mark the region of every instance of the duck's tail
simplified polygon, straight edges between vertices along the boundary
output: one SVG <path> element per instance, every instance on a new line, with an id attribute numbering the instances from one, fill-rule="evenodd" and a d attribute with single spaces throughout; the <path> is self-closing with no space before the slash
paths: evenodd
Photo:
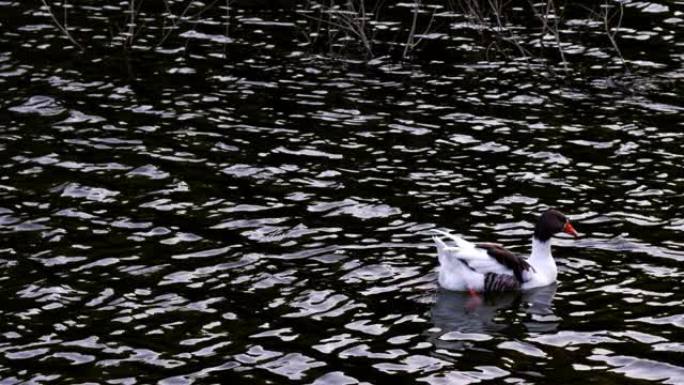
<path id="1" fill-rule="evenodd" d="M 437 236 L 433 236 L 433 240 L 437 249 L 437 253 L 440 265 L 445 266 L 451 265 L 458 262 L 454 261 L 453 255 L 458 253 L 462 249 L 466 248 L 469 244 L 468 242 L 445 231 L 434 229 L 433 231 L 445 236 L 452 244 L 448 244 L 441 238 Z"/>
<path id="2" fill-rule="evenodd" d="M 444 265 L 447 263 L 448 257 L 448 247 L 439 237 L 435 236 L 433 236 L 433 240 L 436 246 L 437 250 L 438 260 L 439 258 L 440 265 Z"/>
<path id="3" fill-rule="evenodd" d="M 439 270 L 439 282 L 441 286 L 450 290 L 466 291 L 471 289 L 479 291 L 482 286 L 483 276 L 471 268 L 463 257 L 473 245 L 473 244 L 449 233 L 439 230 L 434 230 L 445 237 L 444 239 L 438 236 L 432 237 L 435 244 L 440 265 Z"/>
<path id="4" fill-rule="evenodd" d="M 454 249 L 466 248 L 472 245 L 471 244 L 471 243 L 465 240 L 446 231 L 441 230 L 437 229 L 432 229 L 431 231 L 435 232 L 444 236 L 450 241 L 452 241 L 454 245 L 452 246 L 448 246 L 449 248 Z M 435 236 L 433 239 L 436 238 Z"/>

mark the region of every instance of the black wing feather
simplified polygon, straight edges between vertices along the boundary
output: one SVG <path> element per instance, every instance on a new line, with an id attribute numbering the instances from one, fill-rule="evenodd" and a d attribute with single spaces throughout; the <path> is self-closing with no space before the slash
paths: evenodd
<path id="1" fill-rule="evenodd" d="M 531 269 L 531 267 L 525 259 L 513 253 L 497 244 L 487 243 L 479 243 L 475 246 L 486 250 L 489 256 L 495 259 L 499 263 L 512 270 L 516 279 L 521 283 L 523 282 L 523 272 Z"/>
<path id="2" fill-rule="evenodd" d="M 508 274 L 498 274 L 489 272 L 485 275 L 485 279 L 484 290 L 487 292 L 497 292 L 512 291 L 519 290 L 522 283 L 514 277 Z"/>

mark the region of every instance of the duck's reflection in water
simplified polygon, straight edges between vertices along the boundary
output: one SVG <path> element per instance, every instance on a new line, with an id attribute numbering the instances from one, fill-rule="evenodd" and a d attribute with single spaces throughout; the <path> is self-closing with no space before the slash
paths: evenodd
<path id="1" fill-rule="evenodd" d="M 557 331 L 559 318 L 553 312 L 553 302 L 557 287 L 555 284 L 523 292 L 487 294 L 478 301 L 466 293 L 440 290 L 432 310 L 432 323 L 440 329 L 433 342 L 439 347 L 457 348 L 463 348 L 471 346 L 473 342 L 491 340 L 494 335 L 526 333 L 545 333 Z"/>

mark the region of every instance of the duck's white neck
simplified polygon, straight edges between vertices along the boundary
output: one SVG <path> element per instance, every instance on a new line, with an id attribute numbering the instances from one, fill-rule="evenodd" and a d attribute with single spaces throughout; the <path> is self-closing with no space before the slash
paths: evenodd
<path id="1" fill-rule="evenodd" d="M 533 236 L 532 246 L 532 250 L 530 258 L 528 261 L 531 266 L 539 273 L 546 277 L 555 281 L 557 274 L 557 267 L 554 259 L 551 253 L 551 240 L 542 241 Z"/>
<path id="2" fill-rule="evenodd" d="M 553 259 L 551 252 L 551 240 L 543 241 L 540 240 L 536 237 L 532 237 L 532 249 L 530 259 L 536 259 L 540 260 Z"/>

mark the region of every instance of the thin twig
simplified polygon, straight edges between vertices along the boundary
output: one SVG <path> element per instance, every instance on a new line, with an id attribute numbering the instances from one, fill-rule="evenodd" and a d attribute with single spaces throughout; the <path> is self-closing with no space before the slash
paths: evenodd
<path id="1" fill-rule="evenodd" d="M 581 5 L 579 6 L 589 12 L 591 17 L 602 20 L 605 28 L 606 34 L 614 50 L 615 50 L 627 72 L 631 71 L 630 70 L 623 56 L 615 38 L 621 27 L 624 14 L 624 9 L 622 3 L 618 1 L 619 6 L 618 21 L 615 28 L 610 27 L 612 20 L 617 15 L 610 16 L 608 0 L 605 0 L 603 4 L 599 6 L 602 10 L 600 14 L 593 9 Z M 614 32 L 610 31 L 614 28 Z"/>
<path id="2" fill-rule="evenodd" d="M 527 0 L 534 14 L 540 21 L 542 23 L 539 40 L 542 56 L 545 48 L 544 39 L 547 33 L 551 34 L 554 37 L 564 69 L 567 73 L 568 69 L 567 62 L 560 38 L 559 25 L 559 18 L 558 11 L 554 4 L 553 0 L 547 0 L 544 13 L 541 13 L 536 10 L 535 5 L 532 0 Z M 553 17 L 553 26 L 550 26 L 549 21 Z M 553 9 L 553 15 L 550 13 Z"/>
<path id="3" fill-rule="evenodd" d="M 414 36 L 417 24 L 418 12 L 420 5 L 420 0 L 414 0 L 413 9 L 413 15 L 411 27 L 405 46 L 403 54 L 403 58 L 405 59 L 408 53 L 409 47 L 413 48 Z"/>
<path id="4" fill-rule="evenodd" d="M 521 45 L 512 29 L 506 28 L 502 21 L 501 16 L 502 12 L 501 7 L 489 0 L 489 4 L 495 16 L 497 23 L 499 32 L 502 40 L 512 43 L 518 50 L 523 58 L 527 60 L 530 55 L 528 50 L 527 50 Z M 509 31 L 509 37 L 508 38 L 503 35 L 503 31 Z"/>
<path id="5" fill-rule="evenodd" d="M 416 46 L 420 44 L 424 38 L 429 32 L 435 19 L 435 9 L 433 9 L 431 13 L 431 16 L 427 26 L 421 35 L 421 37 L 415 42 L 414 46 Z"/>
<path id="6" fill-rule="evenodd" d="M 135 0 L 129 0 L 129 5 L 130 19 L 128 25 L 128 38 L 127 36 L 125 47 L 128 48 L 132 46 L 133 36 L 134 38 L 135 26 L 135 19 L 136 13 L 135 4 Z"/>
<path id="7" fill-rule="evenodd" d="M 167 2 L 169 0 L 164 0 L 167 10 L 170 14 L 172 18 L 172 28 L 169 29 L 160 40 L 152 49 L 154 49 L 162 45 L 170 36 L 173 32 L 183 20 L 186 16 L 186 15 L 194 4 L 194 2 L 190 2 L 186 7 L 180 16 L 176 16 L 171 10 Z M 220 0 L 214 0 L 199 11 L 193 15 L 189 16 L 187 21 L 191 23 L 194 18 L 201 16 L 205 12 L 216 4 Z M 178 22 L 173 21 L 173 19 L 178 19 Z"/>
<path id="8" fill-rule="evenodd" d="M 559 23 L 559 18 L 558 11 L 555 6 L 552 0 L 546 0 L 553 6 L 554 10 L 554 26 L 553 31 L 558 49 L 560 54 L 564 69 L 567 73 L 568 67 L 564 52 L 560 38 Z"/>
<path id="9" fill-rule="evenodd" d="M 327 28 L 328 36 L 328 45 L 332 55 L 332 50 L 334 37 L 333 32 L 330 27 L 335 28 L 347 34 L 347 36 L 352 35 L 358 38 L 363 46 L 368 57 L 373 57 L 372 41 L 367 34 L 367 21 L 368 15 L 363 0 L 359 0 L 358 10 L 353 0 L 348 0 L 346 4 L 345 9 L 341 9 L 331 0 L 330 6 L 319 5 L 320 10 L 319 14 L 325 13 L 327 18 L 311 16 L 301 12 L 300 15 L 308 19 L 313 20 L 320 24 L 325 24 L 329 27 Z"/>
<path id="10" fill-rule="evenodd" d="M 225 28 L 226 28 L 225 34 L 229 39 L 230 31 L 230 0 L 226 0 L 225 6 L 226 8 L 226 24 Z"/>
<path id="11" fill-rule="evenodd" d="M 623 19 L 624 11 L 622 3 L 619 3 L 619 17 L 616 28 L 613 30 L 616 31 L 611 33 L 610 21 L 609 17 L 609 10 L 608 5 L 606 0 L 604 4 L 603 20 L 607 35 L 609 39 L 611 44 L 619 57 L 621 61 L 623 66 L 629 71 L 629 67 L 628 67 L 620 50 L 615 39 L 615 37 L 619 31 Z"/>
<path id="12" fill-rule="evenodd" d="M 47 9 L 47 10 L 56 26 L 60 29 L 67 38 L 69 40 L 81 50 L 79 51 L 84 51 L 84 47 L 75 40 L 71 35 L 66 27 L 60 24 L 60 23 L 52 11 L 51 7 L 50 6 L 46 1 L 47 0 L 41 0 L 43 4 Z"/>

